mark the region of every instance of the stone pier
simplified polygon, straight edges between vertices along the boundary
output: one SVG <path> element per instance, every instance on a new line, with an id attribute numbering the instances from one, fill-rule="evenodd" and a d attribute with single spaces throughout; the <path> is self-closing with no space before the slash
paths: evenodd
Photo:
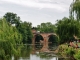
<path id="1" fill-rule="evenodd" d="M 49 52 L 48 45 L 48 38 L 46 37 L 44 37 L 43 46 L 40 51 L 43 52 Z"/>

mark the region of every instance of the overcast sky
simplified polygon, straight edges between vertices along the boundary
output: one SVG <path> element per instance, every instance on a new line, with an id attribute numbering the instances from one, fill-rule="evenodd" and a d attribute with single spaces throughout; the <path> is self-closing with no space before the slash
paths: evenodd
<path id="1" fill-rule="evenodd" d="M 52 22 L 50 23 L 55 24 L 57 19 L 62 19 L 64 17 L 68 17 L 69 15 L 69 7 L 73 0 L 0 0 L 0 17 L 1 17 L 7 12 L 11 12 L 16 13 L 19 17 L 20 15 L 21 20 L 24 21 L 31 22 L 33 26 L 36 26 L 44 22 L 44 23 L 48 22 Z"/>

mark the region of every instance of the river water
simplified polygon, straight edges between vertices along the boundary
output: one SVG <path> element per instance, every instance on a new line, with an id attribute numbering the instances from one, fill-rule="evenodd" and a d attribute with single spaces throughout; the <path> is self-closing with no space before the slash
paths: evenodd
<path id="1" fill-rule="evenodd" d="M 39 48 L 33 48 L 35 47 L 31 45 L 27 46 L 29 45 L 25 45 L 22 49 L 21 54 L 20 56 L 16 58 L 15 58 L 13 55 L 12 60 L 67 60 L 69 59 L 59 58 L 56 54 L 52 53 L 42 52 L 39 52 L 39 51 L 41 47 Z"/>

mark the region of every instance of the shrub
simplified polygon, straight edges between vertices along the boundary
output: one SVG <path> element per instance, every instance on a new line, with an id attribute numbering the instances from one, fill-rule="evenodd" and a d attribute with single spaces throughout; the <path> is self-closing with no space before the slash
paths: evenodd
<path id="1" fill-rule="evenodd" d="M 78 51 L 74 56 L 74 57 L 76 60 L 80 60 L 80 50 L 78 50 Z"/>

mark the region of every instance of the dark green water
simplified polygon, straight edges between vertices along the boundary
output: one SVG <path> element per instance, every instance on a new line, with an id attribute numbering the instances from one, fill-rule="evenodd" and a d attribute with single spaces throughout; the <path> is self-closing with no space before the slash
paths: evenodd
<path id="1" fill-rule="evenodd" d="M 16 57 L 13 56 L 12 58 L 12 60 L 66 60 L 66 59 L 63 59 L 63 58 L 58 58 L 58 56 L 52 53 L 40 52 L 39 51 L 41 47 L 38 48 L 35 48 L 34 46 L 31 45 L 25 45 L 22 49 L 21 54 L 19 57 L 16 58 Z M 68 60 L 68 59 L 67 60 Z"/>

